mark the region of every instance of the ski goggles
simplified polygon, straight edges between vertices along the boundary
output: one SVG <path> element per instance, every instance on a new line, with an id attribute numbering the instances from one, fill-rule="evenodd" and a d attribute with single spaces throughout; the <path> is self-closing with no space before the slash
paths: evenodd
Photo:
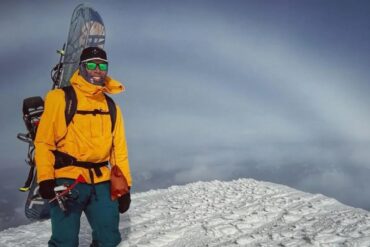
<path id="1" fill-rule="evenodd" d="M 95 70 L 98 66 L 100 70 L 103 71 L 107 71 L 108 69 L 108 64 L 106 63 L 102 63 L 98 64 L 94 62 L 86 62 L 85 65 L 87 70 Z"/>

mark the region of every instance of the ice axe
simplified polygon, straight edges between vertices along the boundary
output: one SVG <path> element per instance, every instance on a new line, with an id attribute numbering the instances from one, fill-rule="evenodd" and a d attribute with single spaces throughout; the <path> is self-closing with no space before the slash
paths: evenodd
<path id="1" fill-rule="evenodd" d="M 51 203 L 56 200 L 57 200 L 60 207 L 63 211 L 66 211 L 66 207 L 65 207 L 64 203 L 67 199 L 67 195 L 71 194 L 71 191 L 77 184 L 82 183 L 86 183 L 86 181 L 84 177 L 80 174 L 75 180 L 74 183 L 69 186 L 61 185 L 54 188 L 54 189 L 56 196 L 50 200 L 49 199 L 49 203 Z"/>

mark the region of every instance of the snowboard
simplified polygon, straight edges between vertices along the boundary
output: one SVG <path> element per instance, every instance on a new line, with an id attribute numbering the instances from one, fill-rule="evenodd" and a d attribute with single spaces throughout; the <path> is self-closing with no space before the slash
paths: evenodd
<path id="1" fill-rule="evenodd" d="M 35 220 L 49 219 L 50 217 L 50 208 L 48 200 L 43 199 L 39 194 L 39 186 L 36 181 L 36 172 L 35 170 L 34 175 L 34 176 L 28 195 L 25 206 L 25 214 L 28 219 Z"/>
<path id="2" fill-rule="evenodd" d="M 24 186 L 18 189 L 23 192 L 28 192 L 25 208 L 26 217 L 33 220 L 38 219 L 46 219 L 50 217 L 49 212 L 49 206 L 48 202 L 40 197 L 38 191 L 38 185 L 36 182 L 36 176 L 34 156 L 34 140 L 36 136 L 37 128 L 42 114 L 44 110 L 44 100 L 40 97 L 29 97 L 23 101 L 23 119 L 28 131 L 26 135 L 21 133 L 16 137 L 21 140 L 29 144 L 28 152 L 26 162 L 30 167 L 29 173 L 26 181 Z"/>
<path id="3" fill-rule="evenodd" d="M 67 41 L 62 50 L 59 50 L 60 58 L 59 63 L 53 68 L 52 72 L 53 88 L 61 88 L 70 85 L 69 81 L 72 75 L 78 69 L 80 55 L 83 49 L 90 46 L 103 48 L 105 41 L 105 29 L 103 21 L 98 12 L 85 4 L 80 4 L 74 10 L 71 19 Z M 27 199 L 25 205 L 25 213 L 26 217 L 32 220 L 40 220 L 50 218 L 50 210 L 49 201 L 41 198 L 38 192 L 39 187 L 37 183 L 35 163 L 34 160 L 34 146 L 33 142 L 36 135 L 37 127 L 39 121 L 43 110 L 43 101 L 41 97 L 31 97 L 24 100 L 23 109 L 23 118 L 27 128 L 28 134 L 18 134 L 18 139 L 28 143 L 29 147 L 28 157 L 26 161 L 30 166 L 28 178 L 24 186 L 19 191 L 28 192 Z M 28 113 L 34 111 L 38 113 L 33 115 Z"/>
<path id="4" fill-rule="evenodd" d="M 75 9 L 72 16 L 70 26 L 68 37 L 66 50 L 63 61 L 63 67 L 62 78 L 59 84 L 59 88 L 64 87 L 70 85 L 69 81 L 73 73 L 75 72 L 79 65 L 79 61 L 80 55 L 83 49 L 87 47 L 98 47 L 103 48 L 105 41 L 105 27 L 102 19 L 98 12 L 84 4 L 79 4 Z"/>

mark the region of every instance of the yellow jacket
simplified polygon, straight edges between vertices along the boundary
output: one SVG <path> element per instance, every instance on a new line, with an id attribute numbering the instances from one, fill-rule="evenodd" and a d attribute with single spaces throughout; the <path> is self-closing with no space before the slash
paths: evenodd
<path id="1" fill-rule="evenodd" d="M 46 96 L 44 111 L 39 124 L 35 141 L 35 159 L 37 170 L 37 178 L 38 182 L 50 179 L 59 178 L 67 178 L 76 179 L 81 173 L 88 183 L 91 183 L 89 175 L 88 169 L 74 166 L 69 166 L 58 169 L 54 169 L 54 163 L 55 159 L 52 151 L 57 150 L 68 154 L 74 157 L 79 161 L 83 161 L 97 163 L 109 161 L 111 165 L 118 165 L 128 181 L 130 187 L 132 182 L 129 165 L 124 125 L 124 120 L 120 108 L 116 104 L 117 114 L 115 126 L 113 134 L 111 130 L 111 120 L 109 114 L 104 115 L 98 114 L 94 115 L 90 114 L 85 115 L 75 114 L 70 124 L 66 127 L 65 114 L 65 107 L 66 105 L 64 91 L 60 89 L 50 91 Z M 108 106 L 103 92 L 114 94 L 122 92 L 125 88 L 118 82 L 107 76 L 104 87 L 94 85 L 88 82 L 81 76 L 80 77 L 78 69 L 73 75 L 70 81 L 76 93 L 78 105 L 77 110 L 93 111 L 95 109 L 99 109 L 108 112 Z M 99 183 L 110 179 L 110 168 L 101 166 L 102 176 L 98 177 L 94 174 L 94 182 Z"/>

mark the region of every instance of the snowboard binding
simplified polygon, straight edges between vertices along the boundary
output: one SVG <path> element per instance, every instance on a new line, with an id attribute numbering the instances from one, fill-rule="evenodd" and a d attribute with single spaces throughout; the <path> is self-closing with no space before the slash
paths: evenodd
<path id="1" fill-rule="evenodd" d="M 23 119 L 26 126 L 28 132 L 25 134 L 20 132 L 17 136 L 18 139 L 29 144 L 26 162 L 30 166 L 30 170 L 26 181 L 23 187 L 18 189 L 23 192 L 29 191 L 33 178 L 35 166 L 34 157 L 34 146 L 33 142 L 36 136 L 37 128 L 42 114 L 44 110 L 44 100 L 40 97 L 32 97 L 26 98 L 23 102 Z"/>

